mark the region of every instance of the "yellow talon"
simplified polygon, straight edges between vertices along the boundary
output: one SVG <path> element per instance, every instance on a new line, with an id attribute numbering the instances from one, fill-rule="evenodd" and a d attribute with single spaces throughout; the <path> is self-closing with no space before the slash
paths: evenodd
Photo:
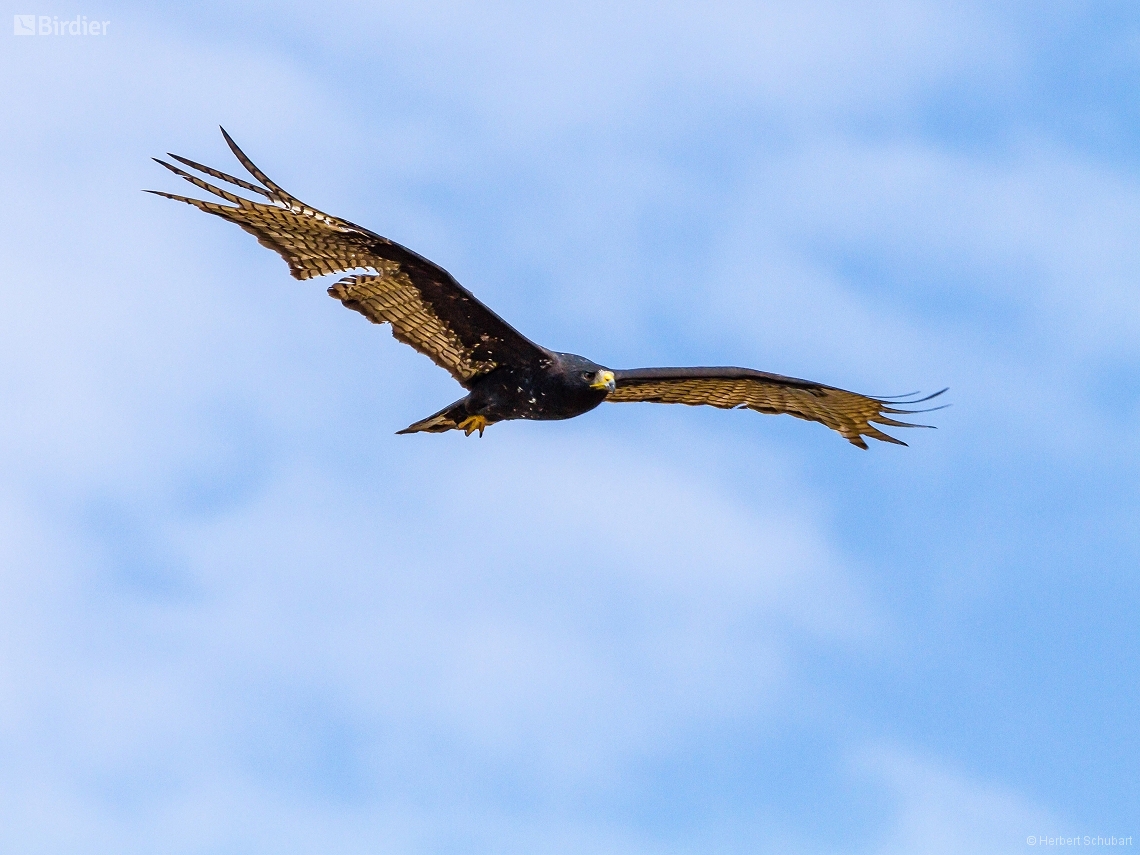
<path id="1" fill-rule="evenodd" d="M 474 415 L 468 417 L 458 424 L 458 428 L 465 431 L 465 435 L 469 436 L 477 430 L 481 438 L 485 429 L 489 424 L 488 420 L 483 415 Z"/>

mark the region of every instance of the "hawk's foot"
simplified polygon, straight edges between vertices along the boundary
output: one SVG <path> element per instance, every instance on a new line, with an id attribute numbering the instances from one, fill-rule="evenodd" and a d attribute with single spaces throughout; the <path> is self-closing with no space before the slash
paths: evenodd
<path id="1" fill-rule="evenodd" d="M 458 424 L 458 428 L 465 431 L 465 435 L 469 436 L 477 430 L 481 438 L 485 429 L 490 423 L 483 415 L 474 415 L 468 417 Z"/>

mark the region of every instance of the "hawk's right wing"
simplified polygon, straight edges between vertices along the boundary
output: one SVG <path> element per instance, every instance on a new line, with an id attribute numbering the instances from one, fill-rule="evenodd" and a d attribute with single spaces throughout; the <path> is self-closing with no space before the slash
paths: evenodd
<path id="1" fill-rule="evenodd" d="M 256 202 L 220 188 L 163 160 L 156 161 L 196 186 L 225 200 L 228 205 L 155 191 L 146 191 L 187 203 L 232 222 L 254 235 L 260 243 L 281 255 L 295 278 L 303 280 L 326 274 L 360 269 L 373 271 L 346 277 L 328 289 L 329 294 L 376 323 L 391 323 L 394 337 L 424 353 L 468 389 L 472 381 L 502 365 L 541 365 L 550 359 L 550 353 L 527 339 L 460 285 L 446 270 L 410 250 L 360 226 L 311 208 L 284 191 L 260 171 L 222 129 L 223 136 L 234 154 L 259 184 L 255 184 L 176 155 L 169 155 L 186 166 L 268 200 Z"/>

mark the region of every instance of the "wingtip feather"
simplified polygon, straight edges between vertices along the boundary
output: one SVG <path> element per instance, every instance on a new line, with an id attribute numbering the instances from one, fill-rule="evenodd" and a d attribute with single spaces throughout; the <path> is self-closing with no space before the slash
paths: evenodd
<path id="1" fill-rule="evenodd" d="M 287 204 L 295 203 L 299 204 L 296 199 L 289 194 L 264 174 L 240 148 L 224 128 L 219 126 L 224 139 L 234 155 L 246 170 L 258 181 L 278 197 L 278 201 Z"/>

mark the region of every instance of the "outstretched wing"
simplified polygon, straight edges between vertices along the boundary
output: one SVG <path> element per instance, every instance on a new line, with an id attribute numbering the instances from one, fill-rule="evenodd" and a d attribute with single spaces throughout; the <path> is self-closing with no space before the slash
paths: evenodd
<path id="1" fill-rule="evenodd" d="M 260 171 L 222 129 L 223 136 L 238 160 L 260 184 L 252 183 L 176 155 L 169 156 L 186 166 L 267 200 L 256 202 L 220 188 L 163 160 L 155 161 L 196 186 L 225 200 L 228 205 L 155 191 L 146 191 L 187 203 L 237 224 L 286 260 L 293 277 L 303 280 L 322 275 L 361 269 L 374 272 L 345 277 L 327 290 L 329 294 L 375 323 L 391 323 L 394 337 L 422 352 L 466 387 L 476 378 L 503 365 L 538 365 L 551 358 L 547 351 L 525 338 L 466 290 L 446 270 L 410 250 L 364 228 L 309 207 L 280 188 Z"/>
<path id="2" fill-rule="evenodd" d="M 898 421 L 889 416 L 929 411 L 901 409 L 897 405 L 911 405 L 928 401 L 946 390 L 916 400 L 913 395 L 889 400 L 876 399 L 817 383 L 749 369 L 724 367 L 720 368 L 657 368 L 614 371 L 616 387 L 607 397 L 606 401 L 676 403 L 695 405 L 705 404 L 726 409 L 748 409 L 771 414 L 785 413 L 800 418 L 819 422 L 840 433 L 852 443 L 866 450 L 865 436 L 900 445 L 905 443 L 880 431 L 875 424 L 897 427 L 931 427 Z"/>

